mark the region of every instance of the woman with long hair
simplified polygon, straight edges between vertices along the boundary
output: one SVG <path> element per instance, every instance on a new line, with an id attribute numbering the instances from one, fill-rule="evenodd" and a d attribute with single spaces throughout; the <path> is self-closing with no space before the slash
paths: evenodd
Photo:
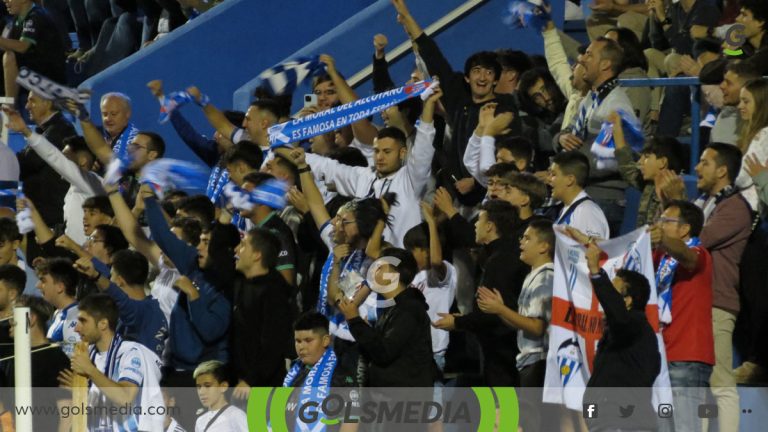
<path id="1" fill-rule="evenodd" d="M 738 108 L 745 125 L 742 129 L 738 143 L 739 148 L 744 156 L 741 169 L 735 183 L 750 204 L 753 210 L 758 211 L 758 199 L 756 190 L 751 177 L 747 172 L 745 161 L 748 156 L 755 155 L 760 161 L 764 161 L 768 156 L 768 109 L 764 109 L 768 104 L 768 80 L 762 78 L 749 81 L 741 90 Z"/>

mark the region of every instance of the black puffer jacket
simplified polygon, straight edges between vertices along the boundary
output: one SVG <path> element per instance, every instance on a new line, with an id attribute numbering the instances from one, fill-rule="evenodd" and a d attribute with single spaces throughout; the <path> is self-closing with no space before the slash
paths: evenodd
<path id="1" fill-rule="evenodd" d="M 407 288 L 395 297 L 395 305 L 385 311 L 373 328 L 359 317 L 348 321 L 351 332 L 359 346 L 363 359 L 367 364 L 367 386 L 376 387 L 432 387 L 436 376 L 436 369 L 433 358 L 429 316 L 427 315 L 428 306 L 422 293 L 418 290 Z"/>

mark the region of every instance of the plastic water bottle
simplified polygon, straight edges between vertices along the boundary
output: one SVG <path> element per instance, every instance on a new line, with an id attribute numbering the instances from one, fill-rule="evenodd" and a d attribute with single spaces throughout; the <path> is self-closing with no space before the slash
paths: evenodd
<path id="1" fill-rule="evenodd" d="M 17 224 L 19 231 L 22 235 L 30 232 L 34 230 L 34 223 L 32 219 L 31 211 L 29 207 L 25 207 L 24 209 L 17 213 L 16 218 Z M 23 192 L 23 182 L 19 181 L 17 191 L 17 199 L 23 199 L 25 196 Z"/>

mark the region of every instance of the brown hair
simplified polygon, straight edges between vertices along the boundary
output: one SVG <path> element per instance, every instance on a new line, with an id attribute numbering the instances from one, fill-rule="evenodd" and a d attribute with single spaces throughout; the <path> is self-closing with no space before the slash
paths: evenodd
<path id="1" fill-rule="evenodd" d="M 752 80 L 745 84 L 744 89 L 750 92 L 753 97 L 756 108 L 751 118 L 742 130 L 740 135 L 738 146 L 742 153 L 745 155 L 752 141 L 759 131 L 768 126 L 768 110 L 764 109 L 768 104 L 768 80 L 760 78 Z"/>

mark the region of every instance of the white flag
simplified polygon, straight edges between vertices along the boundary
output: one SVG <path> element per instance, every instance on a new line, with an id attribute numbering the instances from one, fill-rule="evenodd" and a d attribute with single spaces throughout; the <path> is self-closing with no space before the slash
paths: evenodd
<path id="1" fill-rule="evenodd" d="M 582 410 L 582 397 L 591 373 L 597 345 L 603 333 L 603 311 L 593 291 L 584 254 L 585 248 L 555 227 L 556 238 L 555 267 L 552 312 L 543 402 L 563 404 L 574 410 Z M 661 371 L 654 384 L 653 404 L 671 403 L 672 398 L 663 339 L 659 330 L 657 296 L 650 238 L 645 226 L 621 237 L 597 243 L 606 254 L 600 260 L 601 266 L 612 280 L 618 270 L 623 268 L 641 273 L 647 278 L 651 291 L 646 311 L 649 322 L 656 332 L 661 358 Z"/>

